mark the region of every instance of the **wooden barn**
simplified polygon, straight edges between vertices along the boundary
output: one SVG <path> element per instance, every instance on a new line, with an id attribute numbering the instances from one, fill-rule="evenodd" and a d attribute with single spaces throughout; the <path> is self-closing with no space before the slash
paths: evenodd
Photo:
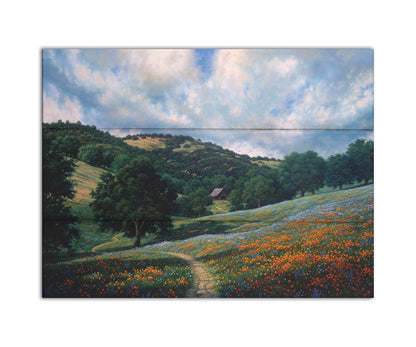
<path id="1" fill-rule="evenodd" d="M 226 200 L 228 196 L 228 192 L 223 188 L 216 188 L 211 192 L 210 196 L 214 199 L 212 200 Z"/>

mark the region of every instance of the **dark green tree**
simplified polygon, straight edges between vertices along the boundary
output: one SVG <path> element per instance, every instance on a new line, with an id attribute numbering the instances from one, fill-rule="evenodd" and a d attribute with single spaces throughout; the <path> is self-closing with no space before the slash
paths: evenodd
<path id="1" fill-rule="evenodd" d="M 374 144 L 372 140 L 359 139 L 349 145 L 346 153 L 349 158 L 353 176 L 355 180 L 359 182 L 364 180 L 366 185 L 368 184 L 368 181 L 374 177 Z"/>
<path id="2" fill-rule="evenodd" d="M 226 182 L 226 176 L 222 174 L 218 174 L 220 175 L 214 175 L 211 179 L 212 185 L 212 189 L 217 188 L 225 188 Z"/>
<path id="3" fill-rule="evenodd" d="M 244 201 L 242 195 L 243 195 L 243 191 L 241 189 L 237 188 L 233 190 L 229 193 L 228 200 L 231 204 L 231 211 L 233 211 L 242 210 L 244 207 Z"/>
<path id="4" fill-rule="evenodd" d="M 274 202 L 276 195 L 276 189 L 274 185 L 272 180 L 261 175 L 256 175 L 249 180 L 246 184 L 244 188 L 243 195 L 243 199 L 246 205 L 246 208 L 254 208 L 263 206 L 270 203 Z"/>
<path id="5" fill-rule="evenodd" d="M 166 181 L 166 183 L 178 193 L 183 194 L 186 185 L 186 181 L 185 180 L 176 178 L 166 173 L 161 176 L 162 180 Z"/>
<path id="6" fill-rule="evenodd" d="M 185 187 L 184 190 L 185 194 L 189 195 L 193 192 L 200 188 L 203 188 L 203 183 L 199 180 L 194 178 L 192 179 L 191 179 L 187 182 Z"/>
<path id="7" fill-rule="evenodd" d="M 111 166 L 114 171 L 116 172 L 121 168 L 127 164 L 132 158 L 130 155 L 124 154 L 120 154 L 116 156 L 115 157 Z"/>
<path id="8" fill-rule="evenodd" d="M 343 185 L 351 183 L 354 181 L 350 164 L 350 160 L 346 154 L 334 154 L 327 158 L 326 165 L 325 182 L 328 186 L 333 187 L 337 187 L 341 190 Z"/>
<path id="9" fill-rule="evenodd" d="M 303 197 L 306 191 L 314 192 L 324 185 L 325 166 L 325 160 L 313 151 L 308 151 L 301 154 L 294 152 L 284 158 L 284 160 L 280 163 L 279 168 L 283 185 L 296 192 L 300 192 L 302 197 Z"/>
<path id="10" fill-rule="evenodd" d="M 192 211 L 189 199 L 185 196 L 181 196 L 176 200 L 177 210 L 179 214 L 179 215 L 189 217 L 193 216 L 193 211 Z"/>
<path id="11" fill-rule="evenodd" d="M 116 175 L 106 174 L 102 175 L 102 181 L 92 193 L 93 201 L 91 205 L 97 219 L 103 228 L 111 228 L 114 230 L 123 230 L 127 236 L 135 236 L 134 246 L 139 247 L 141 243 L 141 238 L 145 233 L 160 232 L 168 233 L 172 225 L 170 215 L 175 209 L 174 201 L 176 200 L 177 195 L 159 175 L 147 159 L 139 158 L 131 161 L 119 170 Z"/>
<path id="12" fill-rule="evenodd" d="M 194 213 L 200 217 L 203 215 L 208 213 L 207 208 L 207 206 L 211 205 L 213 202 L 212 198 L 209 194 L 208 191 L 203 188 L 198 188 L 198 189 L 190 194 L 189 195 L 189 201 L 192 209 Z"/>
<path id="13" fill-rule="evenodd" d="M 56 150 L 51 141 L 50 137 L 44 135 L 42 150 L 42 205 L 43 233 L 42 237 L 44 254 L 57 253 L 60 247 L 69 248 L 71 239 L 78 234 L 78 230 L 73 227 L 73 223 L 77 220 L 72 214 L 69 208 L 65 204 L 66 201 L 74 197 L 73 183 L 71 177 L 75 166 L 74 162 Z"/>

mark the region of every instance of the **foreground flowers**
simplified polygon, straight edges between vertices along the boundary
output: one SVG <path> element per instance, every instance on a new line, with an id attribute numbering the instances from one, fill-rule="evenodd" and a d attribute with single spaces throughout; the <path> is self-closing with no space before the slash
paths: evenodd
<path id="1" fill-rule="evenodd" d="M 134 251 L 119 252 L 91 258 L 86 258 L 67 263 L 45 266 L 43 276 L 44 297 L 183 297 L 192 284 L 192 272 L 187 263 L 179 259 L 162 254 L 143 250 L 132 250 Z"/>
<path id="2" fill-rule="evenodd" d="M 246 214 L 240 212 L 223 216 L 227 222 L 236 224 L 241 219 L 240 225 L 231 229 L 229 235 L 205 235 L 157 248 L 180 252 L 188 252 L 201 260 L 207 262 L 217 280 L 217 286 L 221 296 L 228 297 L 373 297 L 373 194 L 372 186 L 344 192 L 328 194 L 318 197 L 311 197 L 252 211 Z"/>

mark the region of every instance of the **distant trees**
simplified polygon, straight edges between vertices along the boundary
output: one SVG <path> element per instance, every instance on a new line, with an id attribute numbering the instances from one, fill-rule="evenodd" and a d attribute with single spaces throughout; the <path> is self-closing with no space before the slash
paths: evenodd
<path id="1" fill-rule="evenodd" d="M 95 126 L 82 125 L 80 122 L 74 123 L 59 121 L 55 123 L 42 123 L 42 133 L 50 139 L 51 147 L 62 154 L 69 157 L 79 159 L 91 165 L 101 167 L 108 169 L 113 169 L 113 163 L 119 155 L 127 155 L 130 159 L 145 154 L 144 150 L 127 144 L 122 139 L 97 129 Z M 120 168 L 120 162 L 116 164 Z"/>
<path id="2" fill-rule="evenodd" d="M 246 205 L 246 208 L 254 208 L 262 206 L 272 202 L 275 200 L 276 190 L 271 179 L 265 177 L 261 175 L 256 175 L 249 180 L 244 187 L 243 194 L 242 198 Z"/>
<path id="3" fill-rule="evenodd" d="M 106 168 L 110 168 L 112 165 L 117 155 L 120 154 L 120 148 L 109 145 L 101 144 L 91 144 L 80 147 L 77 155 L 80 160 L 85 162 L 91 165 Z"/>
<path id="4" fill-rule="evenodd" d="M 358 139 L 349 145 L 346 153 L 349 158 L 353 177 L 357 182 L 364 180 L 366 185 L 367 185 L 370 179 L 373 179 L 374 165 L 374 144 L 372 140 Z"/>
<path id="5" fill-rule="evenodd" d="M 73 183 L 70 178 L 74 170 L 74 162 L 58 152 L 51 142 L 51 139 L 45 134 L 43 134 L 42 159 L 42 217 L 43 223 L 42 227 L 43 231 L 43 250 L 45 254 L 53 253 L 57 253 L 60 247 L 68 248 L 70 244 L 71 239 L 78 234 L 78 230 L 72 226 L 76 221 L 69 208 L 65 204 L 66 201 L 74 197 Z"/>
<path id="6" fill-rule="evenodd" d="M 195 178 L 191 178 L 193 179 L 188 180 L 184 188 L 184 193 L 188 195 L 200 188 L 203 188 L 203 183 L 199 180 Z"/>
<path id="7" fill-rule="evenodd" d="M 189 200 L 190 206 L 193 212 L 200 217 L 208 212 L 207 209 L 208 206 L 213 204 L 213 200 L 208 191 L 203 188 L 199 188 L 193 192 L 189 194 Z"/>
<path id="8" fill-rule="evenodd" d="M 313 193 L 324 185 L 325 169 L 325 160 L 313 151 L 309 151 L 300 154 L 296 152 L 294 152 L 289 155 L 284 157 L 284 160 L 280 163 L 279 168 L 282 182 L 294 192 L 300 192 L 302 197 L 304 196 L 305 192 L 309 191 Z"/>
<path id="9" fill-rule="evenodd" d="M 352 183 L 354 180 L 352 172 L 351 163 L 350 158 L 345 154 L 336 154 L 329 157 L 326 162 L 325 182 L 328 186 L 336 188 L 337 186 L 341 190 L 343 185 L 346 184 Z"/>
<path id="10" fill-rule="evenodd" d="M 162 174 L 161 178 L 167 183 L 169 187 L 173 188 L 177 193 L 179 193 L 183 194 L 185 189 L 186 183 L 186 181 L 185 180 L 176 178 L 170 175 L 165 173 L 166 174 Z"/>
<path id="11" fill-rule="evenodd" d="M 91 205 L 97 219 L 103 228 L 111 228 L 115 230 L 123 230 L 127 236 L 135 236 L 134 246 L 139 247 L 141 243 L 141 237 L 146 233 L 154 232 L 158 231 L 168 233 L 171 226 L 171 220 L 170 215 L 175 208 L 174 203 L 177 196 L 176 192 L 159 176 L 154 168 L 147 159 L 139 158 L 131 161 L 123 167 L 114 175 L 107 173 L 102 176 L 102 181 L 92 193 L 93 201 Z"/>
<path id="12" fill-rule="evenodd" d="M 77 158 L 78 150 L 80 146 L 80 142 L 78 138 L 76 136 L 72 135 L 65 135 L 65 136 L 57 138 L 56 139 L 54 143 L 54 147 L 55 146 L 57 151 L 61 153 L 64 153 L 73 158 Z"/>
<path id="13" fill-rule="evenodd" d="M 180 196 L 176 201 L 176 209 L 177 213 L 181 216 L 190 217 L 194 216 L 194 212 L 192 210 L 189 199 L 187 196 Z"/>
<path id="14" fill-rule="evenodd" d="M 198 187 L 195 191 L 191 192 L 188 196 L 183 196 L 179 197 L 176 201 L 176 205 L 177 211 L 181 216 L 194 217 L 200 217 L 204 215 L 211 214 L 207 207 L 213 204 L 213 200 L 208 191 L 201 187 Z"/>
<path id="15" fill-rule="evenodd" d="M 228 200 L 231 204 L 231 211 L 235 211 L 244 209 L 244 206 L 243 193 L 241 188 L 238 188 L 231 191 L 228 197 Z"/>
<path id="16" fill-rule="evenodd" d="M 255 208 L 266 205 L 279 202 L 291 197 L 287 189 L 279 180 L 278 171 L 266 168 L 262 168 L 261 170 L 250 170 L 247 174 L 247 176 L 240 177 L 235 183 L 235 187 L 229 194 L 228 199 L 232 206 L 231 209 L 234 210 Z"/>

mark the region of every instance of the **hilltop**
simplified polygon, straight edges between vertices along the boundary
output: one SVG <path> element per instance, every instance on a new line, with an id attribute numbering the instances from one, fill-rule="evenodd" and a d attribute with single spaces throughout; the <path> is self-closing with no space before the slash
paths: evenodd
<path id="1" fill-rule="evenodd" d="M 148 152 L 162 159 L 167 165 L 162 167 L 169 173 L 184 178 L 199 178 L 208 177 L 221 174 L 236 177 L 247 172 L 251 169 L 255 169 L 261 166 L 276 168 L 280 161 L 273 158 L 261 157 L 249 157 L 248 155 L 238 154 L 232 151 L 210 142 L 204 142 L 199 139 L 195 139 L 189 136 L 178 135 L 150 134 L 138 134 L 136 135 L 129 135 L 123 138 L 124 142 L 132 146 Z"/>
<path id="2" fill-rule="evenodd" d="M 223 175 L 236 178 L 246 174 L 251 170 L 260 170 L 264 167 L 275 167 L 280 162 L 274 158 L 260 157 L 251 158 L 247 155 L 239 154 L 209 142 L 204 142 L 189 136 L 164 134 L 145 134 L 129 135 L 121 138 L 100 130 L 93 126 L 58 121 L 57 123 L 43 123 L 43 136 L 51 141 L 58 150 L 68 156 L 79 160 L 96 167 L 114 171 L 127 162 L 129 158 L 144 156 L 150 159 L 159 172 L 168 174 L 175 178 L 187 181 L 195 178 L 201 180 L 206 177 L 212 177 L 216 175 Z"/>

